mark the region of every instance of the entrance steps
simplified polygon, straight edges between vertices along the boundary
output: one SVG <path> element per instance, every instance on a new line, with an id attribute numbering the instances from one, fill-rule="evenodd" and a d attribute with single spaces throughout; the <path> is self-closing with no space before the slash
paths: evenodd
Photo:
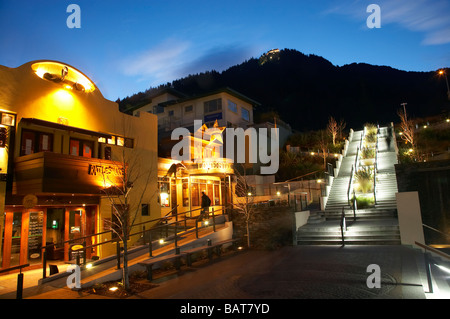
<path id="1" fill-rule="evenodd" d="M 398 223 L 395 218 L 378 219 L 357 220 L 354 222 L 346 218 L 346 229 L 343 233 L 344 237 L 344 243 L 342 240 L 342 236 L 340 224 L 340 220 L 328 220 L 325 222 L 315 224 L 310 222 L 297 230 L 297 245 L 342 245 L 343 243 L 346 245 L 396 245 L 401 243 L 400 238 L 400 233 Z"/>

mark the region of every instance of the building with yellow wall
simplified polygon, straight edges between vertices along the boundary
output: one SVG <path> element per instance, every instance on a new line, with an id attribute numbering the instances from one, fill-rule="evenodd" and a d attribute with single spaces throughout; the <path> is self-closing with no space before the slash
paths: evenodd
<path id="1" fill-rule="evenodd" d="M 53 243 L 55 248 L 49 251 L 48 258 L 67 261 L 71 258 L 70 247 L 78 240 L 87 246 L 87 259 L 95 256 L 102 258 L 116 251 L 113 243 L 97 245 L 109 241 L 113 235 L 107 231 L 114 220 L 110 198 L 105 191 L 123 186 L 125 175 L 135 174 L 141 176 L 126 185 L 130 187 L 129 198 L 130 212 L 137 213 L 136 223 L 148 221 L 161 216 L 157 187 L 157 116 L 143 112 L 135 117 L 120 112 L 117 104 L 104 98 L 96 85 L 78 69 L 64 63 L 53 61 L 33 61 L 16 68 L 0 67 L 0 236 L 0 268 L 8 268 L 19 264 L 42 265 L 42 247 Z M 138 238 L 130 238 L 131 245 Z"/>

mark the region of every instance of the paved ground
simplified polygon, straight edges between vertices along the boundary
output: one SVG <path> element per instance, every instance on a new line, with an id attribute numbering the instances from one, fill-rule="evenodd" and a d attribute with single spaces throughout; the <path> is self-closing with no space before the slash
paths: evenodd
<path id="1" fill-rule="evenodd" d="M 157 283 L 158 287 L 143 292 L 130 299 L 362 299 L 425 299 L 426 287 L 423 273 L 420 268 L 421 262 L 417 251 L 401 246 L 294 246 L 272 251 L 243 251 L 221 259 L 216 259 L 211 263 L 185 268 L 177 275 Z M 65 277 L 60 280 L 39 286 L 25 288 L 23 298 L 54 299 L 81 299 L 102 298 L 98 296 L 74 291 L 65 286 Z M 371 288 L 367 287 L 367 278 L 372 274 L 366 270 L 370 264 L 379 265 L 381 273 L 381 288 Z M 3 294 L 0 288 L 0 299 L 15 298 L 15 292 Z M 10 284 L 16 280 L 13 276 L 8 280 Z M 6 285 L 4 278 L 0 285 Z M 25 273 L 25 278 L 33 275 Z M 35 276 L 41 276 L 40 272 Z"/>
<path id="2" fill-rule="evenodd" d="M 195 264 L 190 268 L 183 267 L 181 271 L 173 276 L 155 280 L 156 287 L 128 298 L 126 302 L 111 298 L 72 290 L 65 286 L 65 278 L 39 286 L 28 286 L 24 291 L 24 299 L 51 299 L 50 305 L 56 306 L 53 299 L 70 300 L 68 307 L 75 310 L 73 301 L 96 299 L 89 311 L 100 310 L 102 314 L 110 313 L 114 314 L 120 309 L 132 309 L 139 312 L 157 309 L 164 310 L 167 318 L 183 318 L 182 312 L 189 308 L 193 311 L 206 311 L 206 306 L 215 307 L 214 313 L 202 313 L 203 316 L 213 317 L 236 318 L 225 310 L 235 309 L 234 315 L 243 313 L 242 303 L 266 304 L 269 310 L 265 317 L 278 318 L 302 312 L 309 308 L 322 314 L 333 314 L 354 309 L 355 303 L 341 303 L 346 300 L 370 300 L 374 299 L 391 300 L 405 299 L 416 300 L 422 299 L 449 298 L 438 294 L 436 289 L 433 294 L 427 293 L 428 289 L 422 254 L 406 246 L 303 246 L 285 247 L 275 251 L 258 251 L 252 250 L 242 251 L 205 263 Z M 371 274 L 366 268 L 374 263 L 380 267 L 381 275 L 380 288 L 369 288 L 366 281 Z M 15 293 L 11 292 L 3 294 L 0 288 L 0 299 L 15 299 Z M 109 299 L 113 304 L 97 303 L 99 299 Z M 40 278 L 40 272 L 33 275 L 28 272 L 24 276 Z M 7 284 L 4 277 L 0 277 L 0 286 Z M 11 277 L 8 282 L 15 284 L 15 280 Z M 331 299 L 339 302 L 330 304 Z M 327 303 L 319 303 L 326 298 Z M 370 311 L 378 311 L 371 306 Z M 256 317 L 263 315 L 260 311 Z M 27 311 L 27 307 L 20 311 Z"/>
<path id="3" fill-rule="evenodd" d="M 358 298 L 370 299 L 377 298 L 398 299 L 405 298 L 424 299 L 425 295 L 420 276 L 417 270 L 415 257 L 410 250 L 400 246 L 348 246 L 342 248 L 338 246 L 295 246 L 270 252 L 262 251 L 248 251 L 214 264 L 187 272 L 175 279 L 164 282 L 158 287 L 141 294 L 135 298 L 190 299 L 312 299 L 353 299 Z M 366 282 L 369 274 L 366 267 L 371 264 L 379 264 L 381 271 L 381 288 L 368 288 Z"/>

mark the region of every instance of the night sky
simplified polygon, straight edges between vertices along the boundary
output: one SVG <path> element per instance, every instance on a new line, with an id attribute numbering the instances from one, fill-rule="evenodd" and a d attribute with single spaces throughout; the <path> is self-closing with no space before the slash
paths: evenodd
<path id="1" fill-rule="evenodd" d="M 16 67 L 33 60 L 46 59 L 65 62 L 81 70 L 95 82 L 107 99 L 116 100 L 187 75 L 212 70 L 220 71 L 275 48 L 287 48 L 321 56 L 338 66 L 358 62 L 388 66 L 407 71 L 433 71 L 443 67 L 450 67 L 450 0 L 385 0 L 355 1 L 348 0 L 332 1 L 250 1 L 244 0 L 212 1 L 181 1 L 165 0 L 130 1 L 70 0 L 38 1 L 0 0 L 0 65 Z M 378 4 L 381 10 L 381 28 L 368 28 L 366 21 L 372 13 L 366 11 L 368 4 Z M 69 4 L 78 4 L 81 10 L 80 20 L 81 28 L 69 28 L 66 22 L 72 11 L 66 12 Z"/>

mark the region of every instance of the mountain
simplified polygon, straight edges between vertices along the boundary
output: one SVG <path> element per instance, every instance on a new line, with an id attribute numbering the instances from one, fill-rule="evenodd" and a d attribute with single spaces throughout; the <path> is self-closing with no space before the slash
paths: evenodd
<path id="1" fill-rule="evenodd" d="M 185 77 L 159 87 L 142 92 L 118 101 L 122 110 L 138 104 L 144 104 L 146 100 L 156 90 L 169 86 L 188 95 L 194 95 L 225 87 L 229 87 L 261 103 L 255 111 L 255 119 L 260 114 L 267 112 L 275 112 L 295 129 L 300 131 L 322 129 L 326 127 L 329 116 L 345 120 L 348 128 L 360 128 L 366 122 L 385 124 L 398 121 L 397 110 L 401 109 L 401 103 L 407 102 L 407 111 L 410 117 L 426 117 L 450 111 L 450 104 L 447 99 L 445 79 L 437 77 L 436 72 L 416 72 L 402 71 L 386 66 L 378 66 L 362 63 L 354 63 L 342 66 L 336 66 L 322 57 L 314 55 L 307 55 L 292 49 L 272 50 L 258 59 L 253 58 L 222 72 L 211 71 Z"/>

